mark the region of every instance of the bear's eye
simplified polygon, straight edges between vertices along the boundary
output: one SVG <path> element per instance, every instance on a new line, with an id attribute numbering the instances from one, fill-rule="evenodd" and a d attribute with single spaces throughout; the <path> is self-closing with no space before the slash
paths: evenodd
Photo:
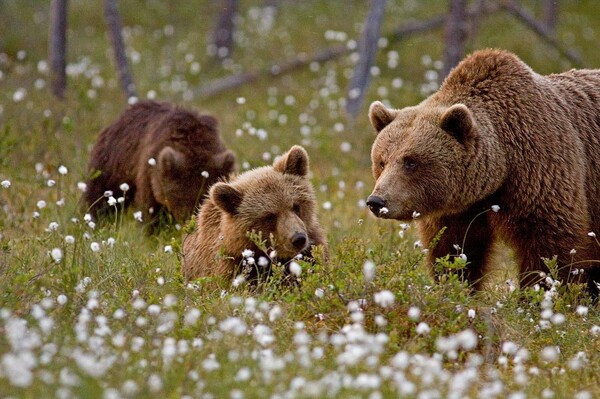
<path id="1" fill-rule="evenodd" d="M 274 224 L 277 220 L 277 215 L 273 213 L 270 213 L 264 216 L 264 221 L 269 224 Z"/>
<path id="2" fill-rule="evenodd" d="M 410 157 L 405 157 L 403 160 L 403 165 L 405 170 L 408 171 L 413 171 L 417 168 L 418 164 L 416 160 L 414 158 Z"/>
<path id="3" fill-rule="evenodd" d="M 296 203 L 295 203 L 292 208 L 293 212 L 298 215 L 300 214 L 301 210 L 300 204 Z"/>
<path id="4" fill-rule="evenodd" d="M 380 161 L 378 167 L 379 165 L 379 169 L 381 170 L 384 170 L 385 166 L 385 162 L 384 161 Z"/>

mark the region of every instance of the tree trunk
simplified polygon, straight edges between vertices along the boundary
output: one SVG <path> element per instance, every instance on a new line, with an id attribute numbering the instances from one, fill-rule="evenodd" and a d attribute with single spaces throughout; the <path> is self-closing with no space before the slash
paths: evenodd
<path id="1" fill-rule="evenodd" d="M 347 103 L 346 110 L 353 120 L 354 120 L 363 101 L 365 93 L 370 83 L 370 70 L 374 62 L 377 53 L 381 24 L 383 20 L 386 0 L 371 0 L 371 8 L 367 17 L 361 39 L 359 43 L 358 51 L 360 57 L 358 62 L 355 66 L 347 97 Z"/>
<path id="2" fill-rule="evenodd" d="M 545 24 L 538 21 L 529 13 L 512 0 L 502 0 L 501 3 L 503 8 L 513 15 L 541 38 L 556 49 L 560 54 L 562 56 L 569 60 L 575 67 L 583 67 L 584 63 L 579 54 L 571 48 L 565 47 L 550 33 L 549 33 Z"/>
<path id="3" fill-rule="evenodd" d="M 216 48 L 216 54 L 218 58 L 223 59 L 230 56 L 233 48 L 234 18 L 238 8 L 239 2 L 238 0 L 221 0 L 221 11 L 219 14 L 217 22 L 213 34 L 213 43 Z"/>
<path id="4" fill-rule="evenodd" d="M 128 98 L 136 96 L 136 91 L 130 71 L 126 55 L 125 48 L 121 32 L 122 26 L 120 17 L 117 6 L 117 0 L 104 0 L 105 10 L 105 20 L 110 34 L 115 60 L 118 76 L 122 87 Z"/>
<path id="5" fill-rule="evenodd" d="M 50 22 L 49 59 L 51 74 L 51 91 L 53 95 L 60 99 L 64 98 L 66 87 L 66 40 L 67 22 L 68 0 L 52 0 L 50 12 Z"/>
<path id="6" fill-rule="evenodd" d="M 449 0 L 449 12 L 445 30 L 445 39 L 444 64 L 441 78 L 445 78 L 453 67 L 457 65 L 464 56 L 465 48 L 465 44 L 467 37 L 467 30 L 468 26 L 466 17 L 467 13 L 467 0 Z"/>
<path id="7" fill-rule="evenodd" d="M 544 23 L 549 34 L 554 34 L 555 32 L 558 19 L 558 10 L 559 6 L 558 4 L 558 0 L 544 0 Z"/>

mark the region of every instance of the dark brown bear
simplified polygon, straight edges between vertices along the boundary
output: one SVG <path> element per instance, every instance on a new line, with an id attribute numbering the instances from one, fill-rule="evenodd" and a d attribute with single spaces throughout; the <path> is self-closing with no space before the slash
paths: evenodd
<path id="1" fill-rule="evenodd" d="M 323 246 L 324 256 L 328 255 L 325 235 L 317 219 L 317 203 L 314 190 L 308 178 L 309 160 L 306 151 L 301 146 L 294 146 L 272 165 L 254 169 L 235 177 L 229 182 L 219 182 L 213 186 L 197 217 L 197 223 L 195 231 L 183 240 L 183 272 L 187 280 L 207 276 L 220 276 L 231 278 L 242 271 L 242 253 L 246 250 L 252 251 L 255 262 L 250 268 L 249 276 L 265 275 L 270 272 L 271 263 L 275 261 L 286 264 L 300 254 L 311 257 L 314 246 Z M 260 233 L 266 241 L 267 246 L 271 246 L 270 237 L 273 245 L 267 253 L 262 252 L 247 234 L 252 231 Z"/>
<path id="2" fill-rule="evenodd" d="M 126 205 L 130 205 L 136 210 L 142 211 L 144 222 L 154 222 L 163 208 L 171 213 L 177 222 L 182 223 L 189 218 L 212 184 L 233 171 L 235 160 L 234 154 L 225 147 L 217 130 L 217 121 L 213 116 L 204 115 L 166 103 L 151 101 L 143 101 L 131 106 L 112 124 L 102 131 L 92 151 L 89 166 L 89 178 L 85 199 L 92 213 L 97 214 L 110 208 L 104 195 L 105 191 L 112 191 L 115 198 L 124 196 Z M 124 193 L 120 187 L 122 183 L 128 183 L 129 189 Z"/>
<path id="3" fill-rule="evenodd" d="M 406 220 L 420 212 L 417 222 L 423 243 L 427 246 L 442 228 L 446 228 L 440 240 L 429 252 L 428 263 L 433 264 L 437 258 L 458 253 L 454 246 L 460 246 L 468 261 L 466 277 L 477 289 L 490 267 L 490 255 L 493 243 L 500 238 L 513 248 L 518 263 L 521 286 L 530 286 L 540 280 L 540 271 L 549 272 L 542 258 L 557 256 L 561 281 L 586 281 L 593 296 L 598 294 L 600 246 L 591 232 L 600 232 L 600 70 L 577 70 L 546 76 L 539 75 L 513 54 L 498 50 L 484 50 L 472 54 L 455 67 L 437 92 L 417 105 L 398 110 L 389 109 L 379 102 L 372 103 L 369 117 L 378 134 L 372 148 L 372 166 L 377 185 L 366 203 L 378 217 Z"/>

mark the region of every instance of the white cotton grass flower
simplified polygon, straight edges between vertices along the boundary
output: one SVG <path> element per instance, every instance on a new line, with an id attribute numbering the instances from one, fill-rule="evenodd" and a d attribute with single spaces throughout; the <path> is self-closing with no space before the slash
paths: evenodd
<path id="1" fill-rule="evenodd" d="M 387 308 L 392 307 L 395 301 L 395 296 L 391 291 L 387 290 L 383 290 L 379 292 L 374 294 L 374 302 L 380 306 L 384 308 Z"/>
<path id="2" fill-rule="evenodd" d="M 63 253 L 62 249 L 58 248 L 53 248 L 51 251 L 51 256 L 55 263 L 59 263 L 61 262 L 63 257 Z"/>
<path id="3" fill-rule="evenodd" d="M 140 222 L 144 221 L 142 219 L 142 211 L 135 211 L 137 212 L 133 212 L 133 216 L 136 221 Z"/>
<path id="4" fill-rule="evenodd" d="M 82 192 L 86 192 L 87 190 L 87 184 L 84 182 L 78 182 L 77 185 L 78 190 Z"/>
<path id="5" fill-rule="evenodd" d="M 295 276 L 299 278 L 302 273 L 302 269 L 300 265 L 296 262 L 292 261 L 289 265 L 289 271 Z"/>
<path id="6" fill-rule="evenodd" d="M 125 182 L 121 184 L 120 185 L 119 187 L 122 192 L 127 192 L 130 188 L 130 186 L 126 183 Z"/>
<path id="7" fill-rule="evenodd" d="M 474 319 L 476 316 L 476 311 L 473 309 L 469 309 L 467 313 L 467 314 L 470 319 Z"/>
<path id="8" fill-rule="evenodd" d="M 191 308 L 193 309 L 188 310 L 185 315 L 184 318 L 184 323 L 187 325 L 194 325 L 198 322 L 197 321 L 201 315 L 201 311 L 200 310 L 196 308 Z"/>
<path id="9" fill-rule="evenodd" d="M 416 327 L 416 333 L 420 335 L 428 335 L 431 330 L 431 329 L 428 324 L 424 322 L 420 322 Z"/>
<path id="10" fill-rule="evenodd" d="M 519 346 L 515 343 L 511 341 L 506 341 L 502 344 L 501 349 L 503 354 L 512 355 L 516 353 L 519 348 Z"/>
<path id="11" fill-rule="evenodd" d="M 114 196 L 110 196 L 107 200 L 108 205 L 111 206 L 115 206 L 117 203 L 117 201 L 115 197 Z"/>
<path id="12" fill-rule="evenodd" d="M 492 205 L 491 208 L 492 211 L 496 213 L 501 209 L 499 205 Z"/>
<path id="13" fill-rule="evenodd" d="M 242 286 L 245 282 L 246 281 L 246 277 L 242 274 L 240 274 L 236 276 L 232 282 L 232 286 L 234 287 L 238 287 Z"/>
<path id="14" fill-rule="evenodd" d="M 68 168 L 66 166 L 62 165 L 60 165 L 58 169 L 59 174 L 63 175 L 67 175 L 68 173 Z"/>
<path id="15" fill-rule="evenodd" d="M 171 254 L 173 253 L 173 249 L 172 245 L 165 245 L 164 248 L 164 253 Z"/>
<path id="16" fill-rule="evenodd" d="M 323 209 L 326 210 L 331 210 L 333 207 L 332 203 L 329 201 L 325 201 L 322 205 Z"/>
<path id="17" fill-rule="evenodd" d="M 97 252 L 100 251 L 100 244 L 97 242 L 92 242 L 90 245 L 90 247 L 93 252 Z"/>
<path id="18" fill-rule="evenodd" d="M 594 238 L 596 237 L 596 233 L 592 231 L 591 231 L 587 233 L 588 236 Z"/>
<path id="19" fill-rule="evenodd" d="M 558 360 L 560 354 L 559 349 L 555 346 L 546 346 L 541 350 L 540 355 L 541 359 L 547 362 L 554 362 Z"/>
<path id="20" fill-rule="evenodd" d="M 11 182 L 8 180 L 2 180 L 0 183 L 0 184 L 3 188 L 7 189 L 11 186 Z"/>
<path id="21" fill-rule="evenodd" d="M 40 209 L 40 210 L 46 207 L 47 205 L 46 201 L 42 200 L 39 200 L 36 205 L 38 206 L 36 207 Z"/>
<path id="22" fill-rule="evenodd" d="M 202 177 L 206 179 L 209 177 L 209 172 L 207 171 L 202 171 L 201 174 Z"/>
<path id="23" fill-rule="evenodd" d="M 156 165 L 156 161 L 155 158 L 149 158 L 148 160 L 148 164 L 151 166 L 155 166 Z"/>
<path id="24" fill-rule="evenodd" d="M 407 315 L 409 319 L 413 321 L 417 321 L 420 319 L 421 311 L 418 307 L 412 306 L 408 309 Z"/>
<path id="25" fill-rule="evenodd" d="M 364 262 L 363 267 L 363 273 L 364 281 L 367 283 L 372 282 L 375 276 L 375 272 L 376 266 L 374 262 L 370 260 L 368 260 Z"/>
<path id="26" fill-rule="evenodd" d="M 57 296 L 57 303 L 60 305 L 65 305 L 67 303 L 68 299 L 66 295 L 62 294 L 61 294 Z"/>
<path id="27" fill-rule="evenodd" d="M 579 316 L 584 317 L 588 314 L 588 307 L 582 305 L 578 305 L 576 309 L 576 312 Z"/>

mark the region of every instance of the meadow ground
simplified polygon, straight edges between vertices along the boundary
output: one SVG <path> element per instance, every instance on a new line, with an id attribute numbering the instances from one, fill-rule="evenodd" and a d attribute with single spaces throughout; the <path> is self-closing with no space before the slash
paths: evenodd
<path id="1" fill-rule="evenodd" d="M 48 1 L 8 0 L 0 2 L 0 330 L 0 397 L 116 398 L 143 397 L 257 398 L 322 397 L 425 397 L 600 398 L 600 315 L 577 286 L 558 284 L 549 276 L 540 290 L 515 291 L 510 252 L 501 249 L 496 270 L 483 293 L 471 295 L 452 272 L 435 285 L 422 265 L 423 251 L 410 224 L 374 219 L 363 204 L 372 187 L 369 153 L 374 134 L 365 114 L 369 102 L 380 98 L 397 107 L 413 104 L 436 89 L 443 45 L 439 31 L 396 42 L 383 40 L 362 115 L 351 125 L 343 114 L 345 92 L 355 57 L 350 55 L 236 89 L 211 98 L 197 97 L 194 89 L 209 81 L 342 43 L 352 46 L 360 32 L 368 2 L 284 1 L 278 9 L 262 7 L 264 2 L 243 2 L 237 23 L 236 46 L 229 62 L 213 61 L 208 38 L 217 11 L 213 2 L 137 0 L 120 2 L 128 54 L 140 97 L 175 101 L 216 115 L 225 141 L 238 156 L 240 170 L 266 164 L 294 144 L 303 144 L 310 154 L 322 225 L 328 230 L 331 261 L 311 267 L 304 264 L 299 287 L 279 285 L 276 278 L 258 289 L 207 279 L 184 284 L 179 259 L 182 231 L 170 225 L 157 235 L 147 237 L 129 210 L 121 218 L 101 223 L 87 221 L 78 204 L 90 147 L 100 129 L 120 114 L 128 102 L 118 88 L 102 17 L 101 2 L 70 1 L 67 99 L 61 102 L 50 97 L 47 60 Z M 552 49 L 504 13 L 481 20 L 468 48 L 495 46 L 513 50 L 539 72 L 550 73 L 572 67 Z M 562 1 L 557 37 L 581 54 L 588 67 L 600 66 L 597 44 L 600 24 L 593 1 Z M 440 14 L 439 2 L 403 1 L 388 4 L 383 34 L 404 23 Z M 448 260 L 440 265 L 449 269 L 456 265 Z"/>

